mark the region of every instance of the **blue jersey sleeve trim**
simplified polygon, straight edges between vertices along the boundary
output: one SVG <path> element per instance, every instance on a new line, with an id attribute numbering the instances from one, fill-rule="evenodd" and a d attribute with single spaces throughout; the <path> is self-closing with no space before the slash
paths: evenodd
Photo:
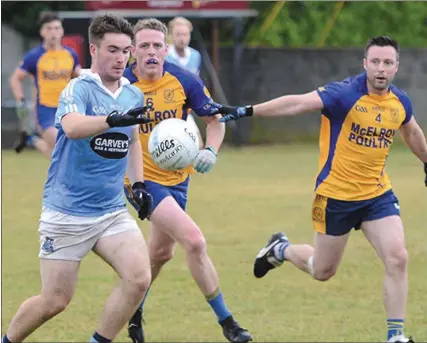
<path id="1" fill-rule="evenodd" d="M 169 62 L 165 62 L 164 71 L 169 73 L 175 77 L 181 84 L 187 97 L 186 107 L 194 110 L 196 114 L 200 116 L 204 116 L 210 113 L 203 110 L 206 105 L 212 101 L 211 97 L 209 96 L 205 86 L 200 78 L 192 72 L 188 71 L 181 67 Z"/>
<path id="2" fill-rule="evenodd" d="M 72 57 L 74 62 L 73 66 L 73 70 L 78 66 L 80 66 L 80 63 L 79 58 L 76 51 L 72 48 L 68 46 L 64 46 L 65 49 L 70 52 L 70 53 Z"/>
<path id="3" fill-rule="evenodd" d="M 23 60 L 20 65 L 19 68 L 31 74 L 36 77 L 37 75 L 37 65 L 38 61 L 40 58 L 45 52 L 45 50 L 42 45 L 39 46 L 34 48 L 29 51 L 24 55 Z"/>
<path id="4" fill-rule="evenodd" d="M 405 112 L 405 117 L 403 121 L 402 120 L 402 125 L 404 125 L 408 123 L 411 119 L 413 117 L 413 113 L 412 104 L 409 97 L 406 92 L 393 85 L 392 85 L 390 89 L 398 98 L 404 108 Z"/>

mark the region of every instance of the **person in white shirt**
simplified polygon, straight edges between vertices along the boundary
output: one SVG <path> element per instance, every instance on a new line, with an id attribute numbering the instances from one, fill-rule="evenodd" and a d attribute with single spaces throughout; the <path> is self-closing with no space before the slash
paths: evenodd
<path id="1" fill-rule="evenodd" d="M 168 54 L 165 60 L 178 65 L 198 75 L 199 75 L 201 66 L 201 55 L 199 51 L 189 46 L 191 38 L 191 33 L 193 29 L 192 23 L 187 19 L 183 17 L 176 17 L 168 23 L 168 27 L 172 44 L 168 44 Z M 193 116 L 189 113 L 187 121 L 195 127 L 199 137 L 200 146 L 201 150 L 204 146 L 203 139 L 195 121 Z"/>

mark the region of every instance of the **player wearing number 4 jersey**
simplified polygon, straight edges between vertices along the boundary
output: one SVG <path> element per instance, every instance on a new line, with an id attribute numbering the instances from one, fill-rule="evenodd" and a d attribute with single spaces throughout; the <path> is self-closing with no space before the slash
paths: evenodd
<path id="1" fill-rule="evenodd" d="M 316 191 L 312 212 L 313 225 L 316 232 L 314 246 L 291 244 L 283 232 L 272 235 L 266 246 L 260 251 L 255 260 L 254 273 L 257 278 L 264 277 L 268 271 L 288 261 L 317 280 L 326 281 L 337 272 L 351 229 L 361 229 L 385 265 L 384 302 L 387 315 L 387 341 L 392 342 L 407 342 L 412 340 L 404 337 L 404 322 L 407 294 L 407 253 L 398 200 L 393 192 L 389 178 L 384 169 L 386 159 L 396 131 L 400 130 L 411 151 L 424 163 L 427 187 L 427 147 L 424 135 L 413 115 L 411 103 L 407 94 L 391 83 L 399 66 L 399 48 L 396 42 L 388 37 L 381 36 L 370 39 L 365 49 L 364 73 L 340 82 L 334 82 L 307 94 L 285 96 L 253 106 L 227 108 L 228 112 L 220 121 L 234 120 L 247 116 L 285 116 L 321 110 L 321 120 L 319 173 L 316 182 Z"/>
<path id="2" fill-rule="evenodd" d="M 153 211 L 150 219 L 151 223 L 149 242 L 149 251 L 153 281 L 158 275 L 163 265 L 173 257 L 176 241 L 182 246 L 185 252 L 188 267 L 196 283 L 215 313 L 224 335 L 230 342 L 246 342 L 251 340 L 250 333 L 237 324 L 225 303 L 219 284 L 217 273 L 207 253 L 205 238 L 197 225 L 186 212 L 187 193 L 189 178 L 192 168 L 178 171 L 165 171 L 156 166 L 147 151 L 149 136 L 156 124 L 169 118 L 187 119 L 188 109 L 192 109 L 207 123 L 206 148 L 200 150 L 194 164 L 194 169 L 200 173 L 209 172 L 215 164 L 217 154 L 224 137 L 225 125 L 218 122 L 219 117 L 209 116 L 220 112 L 221 105 L 213 103 L 208 91 L 198 76 L 178 66 L 163 61 L 167 54 L 166 38 L 167 34 L 167 27 L 156 19 L 139 20 L 134 29 L 135 35 L 135 49 L 133 53 L 137 62 L 124 72 L 128 80 L 143 91 L 146 97 L 146 103 L 151 109 L 148 115 L 153 122 L 140 125 L 140 140 L 144 157 L 144 185 L 153 198 Z M 140 308 L 129 322 L 129 335 L 134 342 L 144 342 L 144 336 L 141 323 L 144 300 Z M 130 203 L 134 205 L 132 190 L 127 179 L 125 191 Z"/>

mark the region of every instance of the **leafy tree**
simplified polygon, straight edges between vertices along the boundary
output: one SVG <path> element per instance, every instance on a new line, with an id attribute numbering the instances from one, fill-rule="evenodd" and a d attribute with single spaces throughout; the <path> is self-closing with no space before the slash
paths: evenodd
<path id="1" fill-rule="evenodd" d="M 7 1 L 1 1 L 2 16 L 2 20 L 7 24 L 11 26 L 24 35 L 24 36 L 34 38 L 38 37 L 38 21 L 40 12 L 45 11 L 79 10 L 84 10 L 84 2 L 79 1 L 71 2 L 60 1 L 56 2 L 44 2 L 15 1 L 11 2 Z"/>
<path id="2" fill-rule="evenodd" d="M 403 47 L 427 47 L 427 2 L 355 2 L 345 2 L 325 41 L 325 46 L 345 47 L 358 46 L 363 46 L 370 37 L 376 35 L 389 35 L 396 38 Z M 260 29 L 265 19 L 269 14 L 275 2 L 254 2 L 250 5 L 261 13 L 253 24 L 247 36 L 247 42 L 254 42 L 261 45 L 278 47 L 285 46 L 293 47 L 316 46 L 320 40 L 323 31 L 338 2 L 327 2 L 323 1 L 311 2 L 286 2 L 274 21 L 263 36 L 260 36 Z"/>

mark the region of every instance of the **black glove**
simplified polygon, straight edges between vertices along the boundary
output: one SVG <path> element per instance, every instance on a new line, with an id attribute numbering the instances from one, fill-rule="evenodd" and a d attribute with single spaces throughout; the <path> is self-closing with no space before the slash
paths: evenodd
<path id="1" fill-rule="evenodd" d="M 153 200 L 151 195 L 147 192 L 145 184 L 142 182 L 135 182 L 132 186 L 134 200 L 137 205 L 139 206 L 138 217 L 142 220 L 147 219 L 145 218 L 150 218 L 152 211 L 152 206 Z"/>
<path id="2" fill-rule="evenodd" d="M 427 163 L 424 163 L 424 171 L 426 176 L 425 177 L 425 185 L 427 188 Z"/>
<path id="3" fill-rule="evenodd" d="M 110 127 L 121 127 L 130 126 L 138 124 L 142 124 L 147 123 L 153 121 L 149 117 L 145 116 L 146 113 L 149 108 L 145 106 L 144 107 L 140 107 L 132 109 L 124 113 L 120 113 L 116 111 L 111 112 L 107 117 L 106 121 Z"/>
<path id="4" fill-rule="evenodd" d="M 243 106 L 237 107 L 233 106 L 229 106 L 218 104 L 214 104 L 216 105 L 218 109 L 218 113 L 219 113 L 223 114 L 222 118 L 218 121 L 223 122 L 227 122 L 231 120 L 235 120 L 239 119 L 243 117 L 248 117 L 253 115 L 253 107 L 249 105 L 247 106 Z"/>

